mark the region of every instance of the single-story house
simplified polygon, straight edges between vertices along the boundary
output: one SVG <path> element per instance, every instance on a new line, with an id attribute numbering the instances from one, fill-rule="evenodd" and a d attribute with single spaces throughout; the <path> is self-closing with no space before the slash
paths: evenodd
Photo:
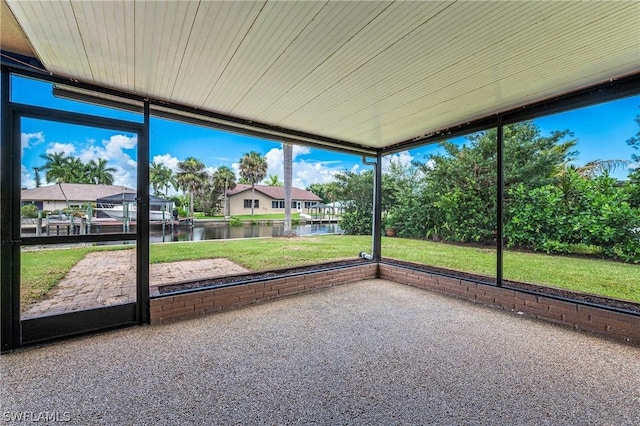
<path id="1" fill-rule="evenodd" d="M 277 186 L 255 185 L 254 214 L 261 214 L 284 213 L 285 204 L 284 201 L 284 187 Z M 238 184 L 234 189 L 227 191 L 227 211 L 225 215 L 231 216 L 236 215 L 251 214 L 251 202 L 252 198 L 251 185 L 247 184 Z M 297 212 L 307 211 L 313 205 L 323 201 L 322 199 L 312 192 L 303 189 L 292 187 L 292 211 Z"/>
<path id="2" fill-rule="evenodd" d="M 34 204 L 41 211 L 55 211 L 69 208 L 79 208 L 88 203 L 95 203 L 97 199 L 123 193 L 131 193 L 135 194 L 136 190 L 124 186 L 108 185 L 82 184 L 70 183 L 62 183 L 52 185 L 39 187 L 31 189 L 23 189 L 21 192 L 21 205 Z"/>

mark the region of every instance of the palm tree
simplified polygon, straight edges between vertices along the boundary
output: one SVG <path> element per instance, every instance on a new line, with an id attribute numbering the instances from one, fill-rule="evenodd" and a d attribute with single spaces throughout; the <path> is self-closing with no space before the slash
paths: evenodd
<path id="1" fill-rule="evenodd" d="M 97 160 L 91 160 L 87 165 L 87 171 L 89 179 L 91 182 L 97 185 L 112 185 L 114 180 L 113 173 L 117 171 L 114 167 L 107 167 L 107 160 L 101 158 Z"/>
<path id="2" fill-rule="evenodd" d="M 582 166 L 577 166 L 571 162 L 575 160 L 575 156 L 571 156 L 565 161 L 557 166 L 554 175 L 555 178 L 562 179 L 570 172 L 574 172 L 586 179 L 591 179 L 603 174 L 608 174 L 621 167 L 628 167 L 631 163 L 631 161 L 618 159 L 604 160 L 598 159 L 588 162 Z"/>
<path id="3" fill-rule="evenodd" d="M 40 187 L 41 185 L 41 181 L 40 168 L 36 167 L 33 168 L 34 172 L 34 176 L 36 188 Z"/>
<path id="4" fill-rule="evenodd" d="M 164 189 L 165 191 L 164 195 L 168 197 L 168 190 L 171 185 L 175 187 L 178 185 L 174 177 L 173 172 L 170 168 L 163 164 L 154 162 L 150 165 L 149 173 L 150 179 L 150 183 L 154 191 L 154 195 L 158 195 L 161 194 L 160 189 Z"/>
<path id="5" fill-rule="evenodd" d="M 263 180 L 267 174 L 267 163 L 265 158 L 255 151 L 248 152 L 241 159 L 239 165 L 241 177 L 251 184 L 252 188 L 251 213 L 252 217 L 254 215 L 255 197 L 255 184 Z"/>
<path id="6" fill-rule="evenodd" d="M 292 236 L 291 210 L 292 186 L 292 152 L 293 146 L 287 143 L 283 143 L 284 189 L 285 215 L 284 228 L 284 236 Z"/>
<path id="7" fill-rule="evenodd" d="M 269 175 L 267 182 L 267 185 L 270 186 L 283 186 L 283 183 L 279 180 L 279 176 L 275 175 Z"/>
<path id="8" fill-rule="evenodd" d="M 234 173 L 229 167 L 225 166 L 220 166 L 214 173 L 212 179 L 214 188 L 218 191 L 224 193 L 224 200 L 223 215 L 226 216 L 228 211 L 227 206 L 227 190 L 234 189 L 236 186 L 236 178 Z"/>
<path id="9" fill-rule="evenodd" d="M 202 190 L 204 187 L 208 179 L 208 174 L 205 168 L 206 166 L 199 160 L 193 157 L 187 157 L 185 160 L 178 163 L 178 171 L 176 175 L 176 180 L 181 188 L 189 193 L 190 200 L 189 207 L 190 216 L 193 220 L 194 206 L 194 194 Z"/>
<path id="10" fill-rule="evenodd" d="M 71 161 L 71 157 L 62 152 L 55 152 L 51 153 L 40 155 L 45 160 L 45 164 L 39 168 L 45 172 L 45 178 L 48 183 L 56 182 L 57 183 L 64 183 L 69 182 Z"/>
<path id="11" fill-rule="evenodd" d="M 589 162 L 582 166 L 577 168 L 577 172 L 583 177 L 588 178 L 593 178 L 601 174 L 608 174 L 612 172 L 621 167 L 624 168 L 628 167 L 632 162 L 628 160 L 618 160 L 614 159 L 610 160 L 602 160 L 598 159 Z"/>

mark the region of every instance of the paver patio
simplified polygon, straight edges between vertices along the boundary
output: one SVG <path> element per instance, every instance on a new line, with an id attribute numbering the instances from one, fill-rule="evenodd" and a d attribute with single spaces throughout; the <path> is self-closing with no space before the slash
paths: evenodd
<path id="1" fill-rule="evenodd" d="M 69 271 L 56 287 L 49 292 L 45 299 L 33 305 L 21 315 L 21 319 L 26 319 L 131 302 L 135 302 L 136 284 L 135 250 L 116 250 L 118 251 L 89 253 Z M 248 270 L 228 260 L 219 258 L 190 261 L 170 262 L 150 265 L 150 287 L 242 273 Z"/>

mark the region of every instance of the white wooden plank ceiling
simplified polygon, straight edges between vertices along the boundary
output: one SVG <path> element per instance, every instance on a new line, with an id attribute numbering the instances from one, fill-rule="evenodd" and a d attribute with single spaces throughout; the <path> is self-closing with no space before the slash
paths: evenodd
<path id="1" fill-rule="evenodd" d="M 640 71 L 640 2 L 444 2 L 184 1 L 6 1 L 42 63 L 54 74 L 193 107 L 378 148 L 580 88 Z"/>

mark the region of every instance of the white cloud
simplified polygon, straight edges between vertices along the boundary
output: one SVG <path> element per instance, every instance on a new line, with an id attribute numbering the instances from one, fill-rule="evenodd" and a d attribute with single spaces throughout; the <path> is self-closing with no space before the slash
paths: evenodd
<path id="1" fill-rule="evenodd" d="M 101 141 L 102 146 L 91 145 L 83 149 L 79 155 L 80 160 L 86 163 L 93 160 L 104 159 L 108 161 L 108 167 L 112 167 L 116 169 L 114 173 L 114 185 L 126 186 L 132 188 L 136 188 L 137 176 L 137 161 L 132 158 L 125 150 L 131 150 L 135 148 L 137 143 L 137 137 L 131 137 L 124 135 L 114 135 L 107 139 Z"/>
<path id="2" fill-rule="evenodd" d="M 36 185 L 35 180 L 31 173 L 31 171 L 27 169 L 24 165 L 21 165 L 21 187 L 24 188 L 35 188 Z"/>
<path id="3" fill-rule="evenodd" d="M 45 140 L 43 132 L 38 132 L 36 133 L 21 133 L 21 146 L 22 150 L 29 149 L 34 146 L 44 142 Z"/>
<path id="4" fill-rule="evenodd" d="M 85 147 L 78 153 L 76 153 L 76 146 L 71 143 L 50 143 L 46 151 L 47 154 L 61 152 L 67 155 L 76 155 L 82 162 L 86 163 L 95 160 L 102 159 L 107 160 L 108 166 L 117 169 L 114 173 L 114 185 L 126 186 L 132 188 L 136 188 L 137 176 L 137 163 L 126 150 L 131 150 L 135 148 L 137 143 L 137 137 L 129 137 L 125 135 L 114 135 L 107 139 L 101 141 L 101 146 L 95 144 L 96 140 L 90 139 L 86 141 L 90 144 Z"/>
<path id="5" fill-rule="evenodd" d="M 59 152 L 63 153 L 67 155 L 71 155 L 76 152 L 75 151 L 75 147 L 73 144 L 69 143 L 65 143 L 53 142 L 55 143 L 50 143 L 49 146 L 46 151 L 46 154 L 52 154 L 58 152 Z"/>
<path id="6" fill-rule="evenodd" d="M 382 165 L 383 171 L 388 170 L 390 164 L 393 160 L 394 163 L 402 165 L 404 167 L 410 166 L 414 158 L 408 151 L 402 151 L 402 152 L 383 157 L 382 160 Z"/>
<path id="7" fill-rule="evenodd" d="M 239 170 L 240 172 L 239 164 L 238 162 L 234 162 L 233 164 L 232 162 L 231 168 L 233 171 L 236 177 L 236 180 L 239 180 L 240 176 Z"/>
<path id="8" fill-rule="evenodd" d="M 179 160 L 175 157 L 174 157 L 167 153 L 162 155 L 157 155 L 152 158 L 152 162 L 166 166 L 174 172 L 177 172 Z"/>
<path id="9" fill-rule="evenodd" d="M 283 181 L 284 174 L 283 161 L 283 150 L 278 148 L 273 148 L 265 155 L 268 167 L 267 171 L 267 175 L 275 175 L 279 176 L 280 180 Z"/>
<path id="10" fill-rule="evenodd" d="M 342 163 L 333 161 L 307 161 L 303 159 L 296 161 L 296 157 L 312 153 L 309 147 L 294 145 L 292 155 L 293 159 L 292 170 L 292 186 L 300 188 L 305 188 L 314 183 L 327 183 L 335 180 L 334 175 L 343 170 Z M 283 149 L 279 148 L 273 148 L 265 156 L 267 161 L 268 169 L 268 175 L 277 175 L 281 181 L 284 181 Z"/>
<path id="11" fill-rule="evenodd" d="M 217 167 L 206 166 L 205 170 L 211 178 L 216 171 L 217 169 Z"/>

